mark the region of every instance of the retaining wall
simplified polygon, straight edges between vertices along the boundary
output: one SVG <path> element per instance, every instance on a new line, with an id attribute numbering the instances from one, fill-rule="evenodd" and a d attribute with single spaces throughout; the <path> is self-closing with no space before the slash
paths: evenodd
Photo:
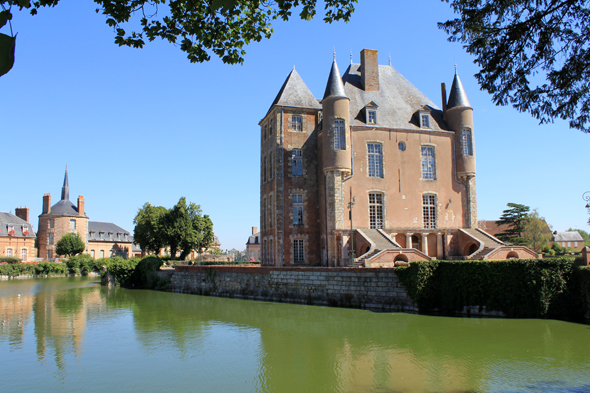
<path id="1" fill-rule="evenodd" d="M 292 268 L 190 266 L 177 266 L 171 280 L 169 290 L 174 292 L 216 296 L 334 306 L 378 309 L 386 311 L 404 311 L 417 312 L 417 308 L 398 279 L 393 269 L 323 268 L 306 267 Z"/>

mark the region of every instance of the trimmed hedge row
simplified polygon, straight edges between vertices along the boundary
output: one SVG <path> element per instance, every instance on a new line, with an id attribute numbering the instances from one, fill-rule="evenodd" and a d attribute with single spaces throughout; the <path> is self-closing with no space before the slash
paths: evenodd
<path id="1" fill-rule="evenodd" d="M 465 306 L 476 306 L 485 307 L 487 311 L 500 311 L 509 317 L 522 317 L 573 319 L 581 319 L 590 309 L 590 268 L 575 266 L 573 258 L 565 257 L 549 260 L 463 261 L 429 261 L 413 262 L 407 267 L 399 267 L 394 270 L 421 312 L 438 312 L 449 315 L 462 311 Z"/>
<path id="2" fill-rule="evenodd" d="M 4 265 L 0 265 L 0 275 L 13 277 L 26 274 L 33 275 L 63 275 L 69 273 L 66 265 L 62 263 L 41 262 L 37 264 L 24 264 L 20 263 Z"/>

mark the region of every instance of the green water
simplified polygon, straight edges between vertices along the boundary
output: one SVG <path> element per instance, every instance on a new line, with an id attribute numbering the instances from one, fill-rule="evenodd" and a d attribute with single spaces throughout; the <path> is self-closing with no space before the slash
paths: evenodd
<path id="1" fill-rule="evenodd" d="M 0 305 L 2 324 L 0 332 L 0 392 L 185 392 L 463 392 L 590 392 L 590 326 L 551 320 L 520 320 L 451 318 L 249 301 L 115 288 L 100 287 L 96 279 L 70 278 L 0 282 Z"/>

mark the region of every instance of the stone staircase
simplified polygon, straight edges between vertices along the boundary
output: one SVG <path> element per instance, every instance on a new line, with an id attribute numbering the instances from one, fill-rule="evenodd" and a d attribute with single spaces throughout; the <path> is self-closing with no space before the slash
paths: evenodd
<path id="1" fill-rule="evenodd" d="M 355 267 L 365 267 L 365 261 L 370 258 L 382 251 L 388 249 L 397 249 L 402 248 L 396 242 L 383 233 L 377 229 L 363 229 L 359 231 L 372 243 L 372 246 L 368 253 L 355 260 Z"/>
<path id="2" fill-rule="evenodd" d="M 505 244 L 483 233 L 476 229 L 472 228 L 470 229 L 463 229 L 463 231 L 467 233 L 472 237 L 480 241 L 483 245 L 483 249 L 469 259 L 473 260 L 482 260 L 484 257 L 495 249 L 499 247 L 505 246 Z"/>

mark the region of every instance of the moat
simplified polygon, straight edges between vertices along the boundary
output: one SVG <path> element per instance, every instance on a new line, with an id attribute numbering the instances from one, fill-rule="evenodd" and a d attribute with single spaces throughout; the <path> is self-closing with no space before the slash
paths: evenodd
<path id="1" fill-rule="evenodd" d="M 551 320 L 452 318 L 396 313 L 377 313 L 364 310 L 321 307 L 209 297 L 150 291 L 100 287 L 98 278 L 52 278 L 0 282 L 0 302 L 1 318 L 0 343 L 2 392 L 42 391 L 47 392 L 111 391 L 124 392 L 194 391 L 205 392 L 442 392 L 446 391 L 509 392 L 590 392 L 590 326 Z"/>

